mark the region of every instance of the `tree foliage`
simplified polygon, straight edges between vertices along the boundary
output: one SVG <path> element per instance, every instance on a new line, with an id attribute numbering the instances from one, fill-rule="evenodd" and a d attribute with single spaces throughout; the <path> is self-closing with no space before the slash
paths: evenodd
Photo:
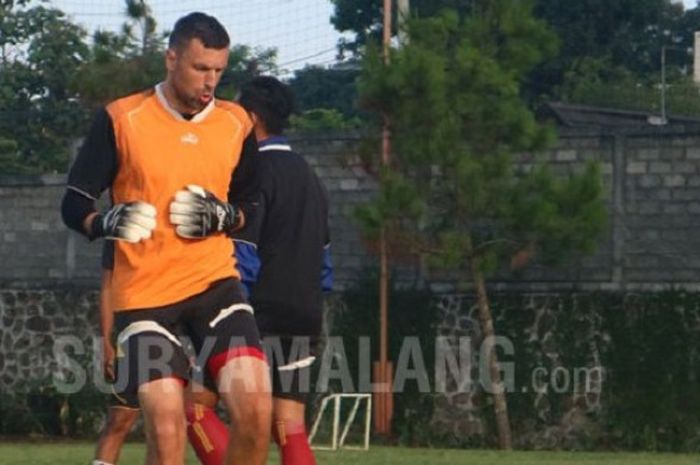
<path id="1" fill-rule="evenodd" d="M 532 103 L 545 98 L 553 99 L 573 100 L 570 78 L 575 70 L 590 66 L 591 61 L 612 64 L 615 70 L 624 69 L 636 80 L 634 85 L 649 88 L 652 80 L 659 84 L 661 46 L 671 47 L 667 55 L 667 71 L 688 70 L 691 65 L 691 56 L 685 51 L 692 47 L 694 34 L 700 17 L 700 8 L 683 11 L 683 6 L 671 0 L 535 0 L 533 12 L 535 17 L 544 20 L 556 35 L 560 48 L 558 54 L 539 64 L 524 78 L 523 93 Z M 339 31 L 355 33 L 355 38 L 341 42 L 340 48 L 361 55 L 368 40 L 380 38 L 382 28 L 382 3 L 366 0 L 333 0 L 335 7 L 332 22 Z M 418 18 L 426 18 L 434 15 L 444 8 L 451 8 L 463 15 L 477 14 L 489 3 L 482 0 L 413 0 L 411 4 L 411 16 Z M 589 76 L 603 86 L 609 85 L 611 95 L 616 87 L 623 87 L 618 81 L 608 80 L 611 74 L 601 70 L 601 74 Z M 576 100 L 583 103 L 594 103 L 595 97 L 590 100 L 579 92 Z"/>
<path id="2" fill-rule="evenodd" d="M 243 84 L 258 75 L 265 74 L 275 74 L 278 70 L 276 62 L 277 56 L 277 50 L 273 48 L 254 48 L 246 45 L 236 44 L 232 46 L 227 68 L 217 91 L 219 98 L 234 99 Z"/>
<path id="3" fill-rule="evenodd" d="M 1 7 L 0 26 L 0 127 L 0 138 L 6 141 L 5 147 L 16 147 L 16 152 L 10 157 L 13 162 L 2 165 L 2 172 L 48 172 L 65 170 L 72 139 L 82 132 L 85 119 L 77 93 L 71 89 L 70 83 L 88 54 L 88 49 L 83 40 L 86 33 L 79 27 L 70 22 L 60 10 L 39 6 L 27 7 L 28 2 L 10 2 Z"/>
<path id="4" fill-rule="evenodd" d="M 356 81 L 359 75 L 359 67 L 354 66 L 350 67 L 328 68 L 317 66 L 308 66 L 295 72 L 294 76 L 290 79 L 289 84 L 295 96 L 295 100 L 299 111 L 303 112 L 319 108 L 334 109 L 346 117 L 354 117 L 358 115 L 358 109 L 356 104 L 357 96 Z"/>
<path id="5" fill-rule="evenodd" d="M 157 24 L 149 6 L 144 0 L 125 0 L 125 20 L 120 32 L 97 30 L 89 42 L 85 30 L 70 21 L 60 10 L 25 0 L 0 1 L 0 174 L 61 172 L 66 170 L 75 143 L 84 133 L 90 116 L 96 107 L 116 98 L 152 86 L 165 76 L 164 58 L 166 32 L 158 32 Z M 233 45 L 219 96 L 223 98 L 233 98 L 240 84 L 256 74 L 275 72 L 275 49 L 256 49 L 243 45 Z"/>
<path id="6" fill-rule="evenodd" d="M 692 46 L 693 34 L 683 25 L 685 16 L 683 6 L 670 0 L 593 0 L 569 1 L 536 0 L 535 5 L 535 14 L 547 22 L 559 38 L 561 49 L 558 57 L 540 65 L 532 77 L 532 94 L 546 94 L 559 98 L 567 98 L 566 93 L 561 91 L 562 84 L 566 85 L 566 76 L 573 70 L 581 66 L 581 60 L 599 60 L 609 63 L 615 68 L 623 68 L 642 80 L 648 79 L 650 73 L 659 74 L 661 47 L 667 46 L 683 49 Z M 667 64 L 670 69 L 689 65 L 688 53 L 667 53 Z"/>
<path id="7" fill-rule="evenodd" d="M 306 131 L 311 132 L 333 130 L 347 130 L 359 128 L 361 124 L 358 118 L 347 118 L 341 113 L 335 109 L 329 108 L 315 108 L 291 116 L 290 123 L 292 130 L 299 131 Z"/>
<path id="8" fill-rule="evenodd" d="M 515 154 L 542 150 L 553 138 L 552 130 L 538 124 L 520 96 L 521 80 L 533 66 L 554 52 L 552 35 L 543 24 L 529 14 L 527 1 L 498 0 L 480 14 L 462 18 L 453 11 L 410 23 L 410 44 L 392 52 L 390 65 L 385 66 L 376 51 L 368 52 L 360 82 L 362 101 L 367 108 L 387 115 L 391 123 L 393 158 L 391 168 L 380 171 L 381 189 L 376 200 L 357 213 L 370 233 L 384 227 L 393 239 L 430 256 L 438 263 L 466 270 L 475 259 L 488 271 L 518 251 L 535 246 L 542 257 L 559 257 L 571 250 L 592 248 L 605 220 L 599 173 L 594 166 L 568 179 L 554 178 L 543 165 L 529 171 L 519 170 L 514 160 Z"/>
<path id="9" fill-rule="evenodd" d="M 330 21 L 339 32 L 352 32 L 356 35 L 353 40 L 341 39 L 340 44 L 341 49 L 356 53 L 360 52 L 363 46 L 371 40 L 379 42 L 383 29 L 383 19 L 382 2 L 375 0 L 331 0 L 334 5 L 334 13 Z M 451 9 L 463 14 L 469 12 L 479 0 L 412 0 L 410 4 L 411 14 L 418 17 L 426 17 L 433 16 L 443 9 Z M 398 23 L 398 12 L 394 8 L 392 21 L 393 27 L 393 33 L 397 33 Z"/>
<path id="10" fill-rule="evenodd" d="M 91 106 L 96 106 L 132 92 L 147 88 L 162 79 L 165 70 L 163 57 L 166 34 L 157 32 L 157 24 L 149 6 L 142 0 L 125 0 L 125 10 L 126 18 L 119 33 L 102 30 L 94 31 L 90 57 L 81 65 L 81 72 L 72 83 L 85 103 Z"/>
<path id="11" fill-rule="evenodd" d="M 515 154 L 540 152 L 552 138 L 552 132 L 538 124 L 521 96 L 522 80 L 537 63 L 554 54 L 557 41 L 542 21 L 531 16 L 531 3 L 526 0 L 494 0 L 478 3 L 474 13 L 465 18 L 448 9 L 436 16 L 408 23 L 409 43 L 391 53 L 388 66 L 375 50 L 367 54 L 360 82 L 360 94 L 365 105 L 388 120 L 393 146 L 391 165 L 379 169 L 379 193 L 376 199 L 358 210 L 358 216 L 368 233 L 381 233 L 393 248 L 426 256 L 431 264 L 458 270 L 464 282 L 469 278 L 475 291 L 493 396 L 493 403 L 500 448 L 511 449 L 512 437 L 507 402 L 497 355 L 493 347 L 495 332 L 485 278 L 505 261 L 524 253 L 559 259 L 574 250 L 591 250 L 602 229 L 605 217 L 600 176 L 594 165 L 568 179 L 555 178 L 543 164 L 528 170 L 517 166 Z"/>

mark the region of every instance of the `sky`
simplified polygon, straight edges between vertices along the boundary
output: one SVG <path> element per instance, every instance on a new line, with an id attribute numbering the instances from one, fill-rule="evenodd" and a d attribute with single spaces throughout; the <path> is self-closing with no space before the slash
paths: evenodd
<path id="1" fill-rule="evenodd" d="M 180 16 L 192 11 L 202 11 L 216 16 L 226 27 L 234 43 L 266 48 L 274 47 L 278 50 L 277 61 L 283 76 L 308 64 L 326 66 L 336 62 L 336 44 L 341 36 L 329 22 L 334 9 L 330 0 L 148 0 L 160 30 L 169 29 Z M 65 12 L 76 22 L 83 25 L 90 31 L 99 28 L 117 31 L 124 21 L 125 0 L 49 0 L 49 3 Z M 681 0 L 686 8 L 694 8 L 699 0 Z"/>
<path id="2" fill-rule="evenodd" d="M 266 48 L 274 47 L 278 49 L 277 62 L 282 70 L 292 71 L 308 64 L 326 66 L 335 62 L 337 42 L 341 36 L 329 22 L 334 8 L 329 0 L 146 0 L 151 7 L 159 30 L 170 29 L 178 18 L 192 11 L 202 11 L 217 17 L 227 29 L 233 43 Z M 125 0 L 49 0 L 50 4 L 68 14 L 74 22 L 83 25 L 89 32 L 97 28 L 117 31 L 125 20 Z"/>

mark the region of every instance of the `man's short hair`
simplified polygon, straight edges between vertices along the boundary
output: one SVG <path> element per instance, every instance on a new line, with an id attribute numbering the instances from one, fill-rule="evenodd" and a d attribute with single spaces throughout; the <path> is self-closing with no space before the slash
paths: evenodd
<path id="1" fill-rule="evenodd" d="M 227 48 L 231 42 L 228 34 L 225 29 L 217 19 L 212 16 L 199 12 L 193 12 L 179 19 L 175 24 L 169 38 L 168 48 L 179 50 L 185 47 L 193 39 L 199 39 L 206 48 L 219 49 Z"/>
<path id="2" fill-rule="evenodd" d="M 246 83 L 241 89 L 238 101 L 247 111 L 255 113 L 260 118 L 267 131 L 272 134 L 281 134 L 287 125 L 289 116 L 291 115 L 294 109 L 294 104 L 293 95 L 289 87 L 273 77 L 267 76 L 259 76 Z"/>

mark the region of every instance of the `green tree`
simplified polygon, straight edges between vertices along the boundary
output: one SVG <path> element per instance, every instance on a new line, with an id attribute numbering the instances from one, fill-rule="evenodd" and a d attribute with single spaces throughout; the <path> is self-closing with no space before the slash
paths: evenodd
<path id="1" fill-rule="evenodd" d="M 486 286 L 487 277 L 508 262 L 534 253 L 543 259 L 562 258 L 568 252 L 593 249 L 605 219 L 600 176 L 595 165 L 567 179 L 553 177 L 542 164 L 530 170 L 518 169 L 517 154 L 539 152 L 552 140 L 552 131 L 537 124 L 520 95 L 522 80 L 534 65 L 553 54 L 554 35 L 531 14 L 531 2 L 520 0 L 492 0 L 479 3 L 479 13 L 464 18 L 453 11 L 409 23 L 410 44 L 391 52 L 390 65 L 385 65 L 377 52 L 367 53 L 360 81 L 361 102 L 369 109 L 386 115 L 390 121 L 393 146 L 391 168 L 379 170 L 379 193 L 373 201 L 358 210 L 358 216 L 367 233 L 376 234 L 384 227 L 392 249 L 425 255 L 433 265 L 454 268 L 463 279 L 471 281 L 477 297 L 482 333 L 486 340 L 488 361 L 500 447 L 510 448 L 511 440 L 506 398 L 493 342 L 495 333 Z"/>
<path id="2" fill-rule="evenodd" d="M 303 112 L 319 108 L 332 109 L 336 110 L 346 117 L 354 117 L 359 115 L 356 104 L 357 96 L 357 89 L 356 82 L 359 75 L 359 66 L 348 67 L 344 64 L 343 67 L 327 68 L 316 66 L 308 66 L 296 71 L 288 83 L 295 95 L 295 100 L 299 111 Z"/>
<path id="3" fill-rule="evenodd" d="M 344 115 L 335 109 L 316 108 L 302 112 L 297 115 L 292 115 L 290 119 L 290 124 L 292 129 L 298 131 L 310 131 L 343 130 L 354 129 L 359 127 L 361 123 L 358 118 L 350 119 L 344 117 Z"/>
<path id="4" fill-rule="evenodd" d="M 167 33 L 158 33 L 157 24 L 150 7 L 144 0 L 125 0 L 125 20 L 119 33 L 97 29 L 93 35 L 90 59 L 83 64 L 80 74 L 75 76 L 74 87 L 79 92 L 84 103 L 91 107 L 104 104 L 117 98 L 141 89 L 146 89 L 162 79 L 165 71 L 164 62 L 164 43 Z"/>
<path id="5" fill-rule="evenodd" d="M 569 97 L 560 90 L 562 85 L 568 85 L 565 80 L 572 70 L 580 66 L 580 61 L 593 59 L 606 61 L 616 69 L 623 68 L 643 80 L 648 78 L 649 73 L 659 73 L 661 46 L 691 46 L 692 36 L 683 25 L 687 22 L 682 5 L 666 0 L 588 0 L 570 1 L 536 0 L 534 12 L 536 16 L 546 21 L 558 36 L 561 47 L 559 55 L 537 67 L 530 80 L 531 84 L 530 94 L 535 95 L 547 94 L 559 98 Z M 689 65 L 688 54 L 668 53 L 667 58 L 667 68 L 682 67 Z M 604 73 L 598 78 L 604 78 Z"/>
<path id="6" fill-rule="evenodd" d="M 94 35 L 90 61 L 86 62 L 75 82 L 75 86 L 84 101 L 91 106 L 100 105 L 138 90 L 147 88 L 162 80 L 165 73 L 164 56 L 167 33 L 159 33 L 149 5 L 143 0 L 125 0 L 126 20 L 119 33 L 97 30 Z M 259 74 L 276 72 L 276 50 L 271 48 L 253 48 L 246 45 L 236 44 L 232 46 L 228 64 L 217 92 L 220 98 L 233 99 L 242 83 Z"/>
<path id="7" fill-rule="evenodd" d="M 41 5 L 30 7 L 26 1 L 8 2 L 0 4 L 0 134 L 1 138 L 16 145 L 16 157 L 13 162 L 0 164 L 1 173 L 64 171 L 67 167 L 71 143 L 78 134 L 82 133 L 85 119 L 77 94 L 71 87 L 71 81 L 88 54 L 88 49 L 84 42 L 85 32 L 78 26 L 70 22 L 60 10 L 45 7 Z"/>
<path id="8" fill-rule="evenodd" d="M 13 140 L 4 139 L 0 136 L 0 173 L 20 173 L 24 172 L 24 168 L 22 165 L 18 155 L 19 155 L 17 148 L 17 143 Z"/>
<path id="9" fill-rule="evenodd" d="M 331 0 L 334 5 L 334 11 L 331 22 L 338 31 L 355 33 L 353 40 L 341 39 L 339 44 L 341 49 L 356 53 L 360 52 L 363 46 L 371 39 L 378 43 L 382 35 L 383 21 L 382 2 L 375 0 Z M 411 0 L 410 6 L 412 15 L 423 17 L 433 16 L 443 9 L 452 9 L 462 13 L 470 12 L 477 0 Z M 397 13 L 395 8 L 392 23 L 397 26 Z M 398 30 L 395 25 L 393 34 Z"/>
<path id="10" fill-rule="evenodd" d="M 670 0 L 535 0 L 533 14 L 545 21 L 556 34 L 561 45 L 559 54 L 541 63 L 530 72 L 523 87 L 524 94 L 532 101 L 543 97 L 567 100 L 569 96 L 562 87 L 571 87 L 564 79 L 586 59 L 606 60 L 618 67 L 625 68 L 638 78 L 648 80 L 648 73 L 658 73 L 661 45 L 683 48 L 692 47 L 693 33 L 697 27 L 700 9 L 684 11 L 683 6 Z M 339 48 L 361 54 L 363 45 L 371 38 L 378 40 L 382 31 L 382 17 L 381 2 L 370 0 L 333 0 L 334 6 L 333 24 L 340 32 L 351 32 L 355 34 L 354 39 L 341 41 Z M 433 16 L 445 8 L 454 9 L 463 15 L 469 15 L 478 10 L 480 2 L 476 0 L 411 0 L 411 16 L 422 18 Z M 683 69 L 691 65 L 689 55 L 680 53 L 668 53 L 667 67 Z"/>
<path id="11" fill-rule="evenodd" d="M 219 98 L 234 99 L 243 84 L 256 76 L 264 74 L 275 74 L 278 70 L 276 62 L 277 56 L 277 50 L 274 48 L 266 48 L 252 47 L 242 44 L 237 44 L 232 46 L 227 69 L 223 76 L 218 91 Z"/>
<path id="12" fill-rule="evenodd" d="M 661 90 L 659 73 L 651 74 L 645 78 L 636 75 L 624 67 L 615 65 L 607 58 L 584 58 L 575 63 L 571 70 L 565 73 L 562 94 L 568 102 L 657 113 L 661 113 Z M 683 74 L 677 69 L 667 70 L 666 112 L 670 114 L 700 116 L 700 101 L 697 97 L 698 89 L 692 78 Z"/>

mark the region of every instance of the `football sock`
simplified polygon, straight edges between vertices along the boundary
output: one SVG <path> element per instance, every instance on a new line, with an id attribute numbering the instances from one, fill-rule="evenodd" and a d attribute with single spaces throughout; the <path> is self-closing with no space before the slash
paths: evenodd
<path id="1" fill-rule="evenodd" d="M 316 465 L 316 461 L 309 445 L 307 436 L 304 425 L 300 423 L 296 424 L 283 422 L 277 422 L 275 425 L 275 440 L 279 446 L 282 465 Z"/>
<path id="2" fill-rule="evenodd" d="M 223 465 L 228 444 L 229 432 L 227 427 L 220 419 L 212 409 L 199 404 L 186 407 L 187 427 L 187 432 L 189 441 L 195 451 L 198 458 L 203 465 Z"/>

